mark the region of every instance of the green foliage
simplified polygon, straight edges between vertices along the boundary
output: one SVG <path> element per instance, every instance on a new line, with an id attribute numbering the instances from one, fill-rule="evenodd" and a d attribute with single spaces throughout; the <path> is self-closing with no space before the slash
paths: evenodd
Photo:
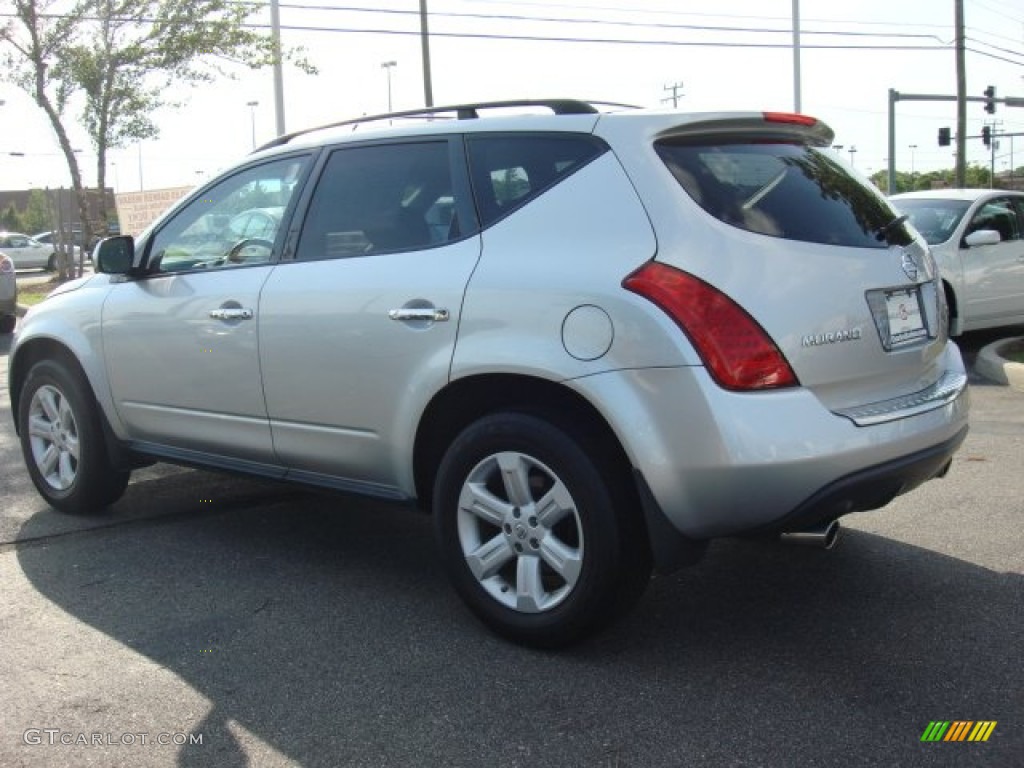
<path id="1" fill-rule="evenodd" d="M 955 169 L 947 169 L 923 173 L 917 172 L 913 174 L 899 171 L 895 173 L 895 190 L 887 190 L 888 172 L 884 169 L 873 174 L 870 178 L 884 193 L 891 194 L 920 190 L 927 190 L 935 188 L 951 188 L 955 186 Z M 965 170 L 965 182 L 967 188 L 989 188 L 991 176 L 989 168 L 973 164 L 967 166 Z"/>
<path id="2" fill-rule="evenodd" d="M 0 230 L 13 231 L 22 231 L 22 220 L 14 204 L 12 202 L 0 215 Z"/>
<path id="3" fill-rule="evenodd" d="M 161 107 L 173 106 L 167 95 L 170 86 L 211 81 L 220 76 L 231 76 L 224 63 L 259 68 L 285 59 L 307 72 L 316 72 L 297 50 L 279 51 L 270 35 L 247 23 L 250 16 L 262 10 L 263 5 L 233 0 L 9 0 L 14 9 L 0 25 L 0 78 L 15 84 L 30 93 L 49 118 L 69 168 L 82 222 L 88 219 L 88 208 L 77 160 L 68 137 L 65 113 L 71 102 L 82 107 L 81 122 L 89 134 L 97 155 L 97 186 L 105 188 L 107 151 L 159 135 L 154 115 Z M 105 198 L 100 197 L 99 221 L 106 221 Z"/>
<path id="4" fill-rule="evenodd" d="M 231 62 L 255 68 L 271 65 L 277 58 L 272 37 L 246 26 L 247 20 L 261 6 L 227 0 L 83 0 L 91 21 L 81 26 L 90 32 L 67 46 L 61 59 L 55 63 L 59 77 L 79 89 L 86 96 L 82 120 L 98 153 L 157 136 L 158 128 L 151 116 L 163 106 L 175 106 L 165 96 L 169 85 L 212 81 L 217 76 L 231 76 L 220 63 Z M 282 54 L 305 71 L 315 71 L 293 50 Z"/>
<path id="5" fill-rule="evenodd" d="M 30 190 L 28 201 L 25 209 L 21 214 L 23 231 L 29 234 L 54 230 L 52 212 L 45 193 L 39 189 Z"/>

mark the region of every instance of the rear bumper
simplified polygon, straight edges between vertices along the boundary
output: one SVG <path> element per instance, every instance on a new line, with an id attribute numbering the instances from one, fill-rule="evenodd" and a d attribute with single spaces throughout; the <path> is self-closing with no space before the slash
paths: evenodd
<path id="1" fill-rule="evenodd" d="M 952 438 L 928 449 L 853 473 L 830 483 L 807 499 L 791 512 L 756 533 L 800 531 L 822 523 L 829 522 L 849 513 L 876 509 L 886 505 L 897 496 L 910 491 L 929 480 L 944 476 L 948 470 L 954 455 L 966 437 L 969 428 L 965 426 Z"/>
<path id="2" fill-rule="evenodd" d="M 966 435 L 969 398 L 966 386 L 932 403 L 933 408 L 880 423 L 859 425 L 849 417 L 830 411 L 811 391 L 800 388 L 758 393 L 732 393 L 717 387 L 702 367 L 680 367 L 611 372 L 571 382 L 586 398 L 600 408 L 650 492 L 645 507 L 655 506 L 675 531 L 691 540 L 800 528 L 856 511 L 877 508 L 929 479 L 942 474 Z M 950 344 L 943 362 L 951 374 L 964 373 L 958 349 Z"/>

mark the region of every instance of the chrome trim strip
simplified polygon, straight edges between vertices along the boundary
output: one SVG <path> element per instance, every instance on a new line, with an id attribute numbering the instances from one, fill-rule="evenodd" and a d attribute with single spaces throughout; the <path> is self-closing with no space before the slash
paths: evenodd
<path id="1" fill-rule="evenodd" d="M 968 378 L 966 374 L 958 372 L 947 372 L 932 385 L 918 392 L 884 401 L 832 411 L 837 415 L 850 419 L 858 426 L 870 426 L 913 416 L 943 407 L 956 399 L 967 386 Z"/>

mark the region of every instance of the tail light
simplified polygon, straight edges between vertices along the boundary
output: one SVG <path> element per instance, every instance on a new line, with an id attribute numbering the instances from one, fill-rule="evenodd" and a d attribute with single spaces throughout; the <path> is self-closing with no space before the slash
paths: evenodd
<path id="1" fill-rule="evenodd" d="M 731 390 L 746 391 L 797 386 L 797 378 L 782 353 L 767 334 L 754 319 L 725 294 L 694 276 L 658 262 L 649 262 L 625 278 L 623 286 L 659 306 L 683 331 L 693 344 L 714 379 L 723 387 Z"/>
<path id="2" fill-rule="evenodd" d="M 799 125 L 811 127 L 817 124 L 817 119 L 806 115 L 794 113 L 772 112 L 763 112 L 763 119 L 767 122 Z"/>

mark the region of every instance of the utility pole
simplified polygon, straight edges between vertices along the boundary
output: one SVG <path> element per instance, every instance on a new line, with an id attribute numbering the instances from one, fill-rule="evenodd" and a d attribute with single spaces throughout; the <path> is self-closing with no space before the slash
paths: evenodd
<path id="1" fill-rule="evenodd" d="M 673 109 L 678 108 L 678 102 L 681 95 L 681 90 L 683 87 L 683 82 L 677 82 L 670 85 L 663 86 L 663 90 L 667 92 L 671 91 L 671 96 L 662 99 L 661 102 L 665 103 L 671 100 Z"/>
<path id="2" fill-rule="evenodd" d="M 957 120 L 956 145 L 955 186 L 962 189 L 966 184 L 966 106 L 965 36 L 965 25 L 963 0 L 955 0 L 956 73 L 957 79 Z"/>
<path id="3" fill-rule="evenodd" d="M 421 42 L 423 69 L 424 95 L 425 107 L 433 107 L 432 83 L 430 59 L 429 44 L 429 35 L 427 11 L 427 4 L 426 0 L 420 0 Z"/>
<path id="4" fill-rule="evenodd" d="M 793 67 L 794 89 L 794 112 L 798 113 L 802 112 L 801 91 L 800 43 L 799 0 L 793 0 L 792 5 L 793 45 Z"/>
<path id="5" fill-rule="evenodd" d="M 275 124 L 278 137 L 285 134 L 285 117 L 283 72 L 280 21 L 279 0 L 270 0 L 272 41 L 274 62 L 273 67 L 273 72 L 275 107 Z"/>

